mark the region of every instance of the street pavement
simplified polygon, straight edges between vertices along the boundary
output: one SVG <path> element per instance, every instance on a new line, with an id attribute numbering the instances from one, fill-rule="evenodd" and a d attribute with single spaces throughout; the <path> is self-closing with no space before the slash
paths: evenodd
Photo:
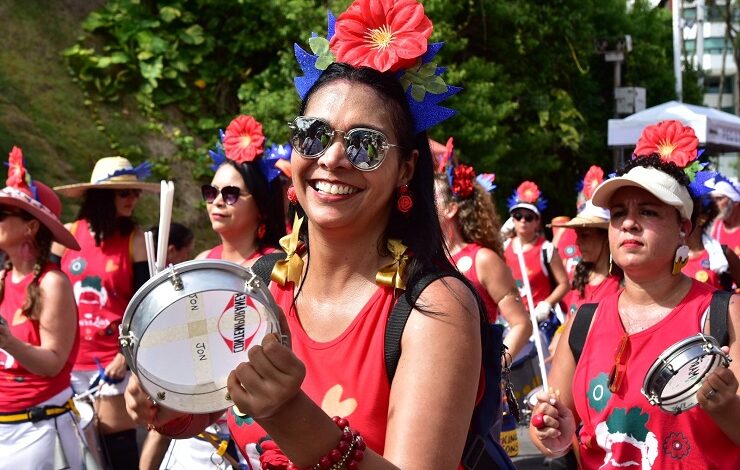
<path id="1" fill-rule="evenodd" d="M 517 427 L 517 435 L 519 443 L 519 455 L 511 458 L 518 470 L 543 470 L 549 468 L 545 461 L 543 456 L 531 441 L 528 432 L 528 428 L 521 425 Z"/>

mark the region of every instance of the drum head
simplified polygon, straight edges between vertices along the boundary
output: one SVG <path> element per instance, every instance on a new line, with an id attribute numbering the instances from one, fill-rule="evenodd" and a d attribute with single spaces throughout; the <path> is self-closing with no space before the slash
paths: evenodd
<path id="1" fill-rule="evenodd" d="M 248 361 L 247 351 L 254 345 L 259 345 L 267 334 L 279 332 L 276 308 L 269 292 L 263 285 L 251 289 L 245 287 L 245 282 L 252 277 L 252 272 L 231 263 L 221 262 L 232 266 L 220 266 L 209 260 L 199 265 L 189 265 L 178 274 L 182 284 L 179 290 L 174 287 L 167 277 L 137 301 L 139 306 L 133 309 L 129 321 L 123 323 L 122 334 L 128 325 L 135 340 L 129 349 L 135 372 L 144 388 L 158 404 L 180 411 L 198 413 L 219 411 L 232 405 L 226 389 L 227 376 L 238 364 Z"/>

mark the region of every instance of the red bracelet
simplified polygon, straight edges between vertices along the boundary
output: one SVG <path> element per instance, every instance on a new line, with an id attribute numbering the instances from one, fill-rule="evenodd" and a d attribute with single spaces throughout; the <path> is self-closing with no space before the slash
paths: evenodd
<path id="1" fill-rule="evenodd" d="M 333 417 L 335 424 L 343 431 L 340 440 L 335 448 L 325 455 L 320 458 L 318 463 L 310 467 L 302 469 L 290 461 L 287 466 L 287 470 L 357 470 L 361 461 L 363 460 L 366 447 L 364 440 L 360 434 L 349 427 L 349 423 L 345 418 Z"/>

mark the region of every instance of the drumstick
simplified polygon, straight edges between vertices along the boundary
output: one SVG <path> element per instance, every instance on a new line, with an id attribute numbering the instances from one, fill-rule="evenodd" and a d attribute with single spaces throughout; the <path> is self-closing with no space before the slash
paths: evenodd
<path id="1" fill-rule="evenodd" d="M 543 349 L 541 342 L 537 320 L 530 287 L 526 266 L 523 255 L 521 243 L 518 237 L 514 237 L 512 241 L 514 250 L 517 256 L 521 273 L 529 309 L 530 318 L 533 328 L 533 335 L 539 363 L 543 387 L 543 390 L 549 390 L 545 365 Z"/>
<path id="2" fill-rule="evenodd" d="M 155 252 L 154 243 L 153 232 L 148 231 L 144 233 L 148 267 L 150 277 L 153 277 L 156 272 L 156 256 Z"/>
<path id="3" fill-rule="evenodd" d="M 156 265 L 157 272 L 162 271 L 166 264 L 166 256 L 170 227 L 174 190 L 174 183 L 162 180 L 161 183 L 160 210 L 159 230 L 158 237 Z"/>

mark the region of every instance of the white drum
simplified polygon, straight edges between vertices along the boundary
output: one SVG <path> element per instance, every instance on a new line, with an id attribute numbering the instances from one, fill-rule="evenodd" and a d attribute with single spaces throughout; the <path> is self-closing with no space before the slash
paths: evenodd
<path id="1" fill-rule="evenodd" d="M 641 392 L 646 396 L 651 405 L 658 406 L 669 413 L 678 414 L 691 408 L 698 404 L 696 394 L 707 375 L 718 367 L 728 367 L 731 360 L 729 356 L 722 351 L 716 339 L 711 336 L 700 334 L 684 339 L 674 344 L 665 350 L 653 364 L 646 375 Z"/>
<path id="2" fill-rule="evenodd" d="M 178 411 L 190 413 L 208 413 L 226 409 L 233 404 L 227 392 L 226 383 L 229 373 L 240 363 L 248 361 L 247 352 L 252 346 L 261 344 L 264 337 L 271 333 L 280 334 L 276 305 L 266 285 L 252 270 L 230 262 L 219 260 L 194 260 L 171 266 L 153 277 L 138 290 L 127 307 L 122 321 L 119 341 L 129 366 L 138 377 L 144 390 L 159 404 Z"/>

